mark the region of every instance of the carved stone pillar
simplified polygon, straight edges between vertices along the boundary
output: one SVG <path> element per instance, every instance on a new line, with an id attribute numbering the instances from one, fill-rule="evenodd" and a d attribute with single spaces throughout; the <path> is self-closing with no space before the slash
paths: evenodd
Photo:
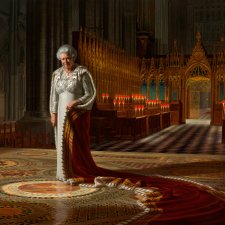
<path id="1" fill-rule="evenodd" d="M 27 114 L 32 117 L 39 117 L 44 118 L 49 115 L 49 97 L 51 76 L 52 72 L 60 65 L 55 56 L 57 50 L 60 45 L 67 43 L 71 44 L 72 38 L 71 21 L 71 17 L 70 1 L 56 0 L 29 0 L 27 3 L 27 71 Z"/>
<path id="2" fill-rule="evenodd" d="M 159 0 L 155 1 L 155 13 L 156 11 L 155 18 L 155 35 L 157 42 L 158 49 L 157 50 L 157 54 L 162 55 L 168 54 L 168 1 L 166 0 Z"/>
<path id="3" fill-rule="evenodd" d="M 46 134 L 52 131 L 49 120 L 49 101 L 51 78 L 52 72 L 60 66 L 59 62 L 56 58 L 56 50 L 63 44 L 72 44 L 72 28 L 71 24 L 72 16 L 71 14 L 72 10 L 72 1 L 56 0 L 27 0 L 27 37 L 26 77 L 27 82 L 26 89 L 26 112 L 24 117 L 19 121 L 25 129 L 29 128 L 34 136 L 39 133 Z"/>
<path id="4" fill-rule="evenodd" d="M 0 29 L 1 36 L 0 41 L 0 82 L 1 82 L 0 89 L 1 96 L 3 101 L 1 103 L 2 107 L 1 112 L 3 120 L 16 120 L 22 117 L 24 112 L 25 104 L 25 88 L 24 90 L 25 82 L 25 31 L 26 27 L 25 20 L 25 5 L 26 5 L 24 0 L 19 1 L 11 0 L 5 5 L 0 2 L 0 8 L 2 8 L 0 23 L 1 28 Z"/>
<path id="5" fill-rule="evenodd" d="M 124 48 L 128 53 L 132 55 L 136 55 L 136 17 L 134 13 L 132 12 L 125 12 L 124 19 L 124 38 L 123 36 L 124 42 Z"/>

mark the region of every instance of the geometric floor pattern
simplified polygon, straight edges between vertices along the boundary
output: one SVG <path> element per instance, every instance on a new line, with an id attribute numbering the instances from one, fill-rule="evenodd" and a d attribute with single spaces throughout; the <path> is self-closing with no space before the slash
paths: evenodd
<path id="1" fill-rule="evenodd" d="M 143 210 L 137 203 L 137 199 L 132 192 L 117 189 L 99 188 L 89 188 L 67 185 L 61 182 L 56 181 L 55 177 L 56 163 L 56 153 L 55 149 L 26 149 L 0 148 L 0 225 L 29 225 L 33 224 L 50 225 L 77 225 L 119 225 L 126 224 L 145 225 L 145 219 L 140 220 L 144 214 Z M 220 126 L 210 126 L 209 123 L 203 123 L 198 121 L 190 121 L 186 124 L 177 126 L 171 126 L 159 132 L 136 141 L 122 140 L 104 141 L 97 145 L 92 142 L 92 154 L 97 165 L 109 169 L 130 172 L 145 175 L 154 175 L 168 177 L 174 179 L 183 179 L 201 185 L 213 188 L 218 193 L 225 194 L 225 145 L 221 143 L 221 136 L 222 130 Z M 130 218 L 136 218 L 134 221 Z"/>
<path id="2" fill-rule="evenodd" d="M 117 189 L 109 190 L 106 188 L 97 189 L 93 188 L 88 190 L 68 185 L 55 181 L 56 155 L 55 149 L 14 149 L 0 148 L 0 225 L 6 225 L 11 224 L 15 225 L 24 224 L 58 225 L 62 224 L 97 225 L 110 225 L 121 224 L 131 218 L 142 214 L 143 210 L 136 204 L 136 200 L 132 193 Z M 211 187 L 222 193 L 225 193 L 225 155 L 196 154 L 150 153 L 96 151 L 92 151 L 95 162 L 102 167 L 115 170 L 126 171 L 139 174 L 148 175 L 161 175 L 173 178 L 180 178 Z"/>
<path id="3" fill-rule="evenodd" d="M 138 204 L 132 191 L 125 191 L 117 189 L 99 188 L 88 188 L 68 185 L 55 180 L 56 156 L 56 150 L 36 149 L 11 149 L 1 148 L 0 151 L 0 216 L 0 225 L 6 225 L 11 224 L 15 225 L 24 224 L 41 224 L 45 225 L 60 224 L 79 224 L 83 225 L 94 224 L 99 225 L 108 224 L 119 224 L 124 221 L 130 220 L 131 218 L 143 215 L 143 210 Z"/>
<path id="4" fill-rule="evenodd" d="M 225 155 L 225 144 L 221 144 L 222 138 L 222 126 L 210 126 L 208 120 L 189 120 L 188 123 L 180 125 L 173 125 L 156 133 L 135 141 L 129 140 L 102 140 L 100 144 L 92 143 L 91 148 L 97 151 L 139 152 L 160 153 L 165 153 L 206 154 L 218 154 Z"/>

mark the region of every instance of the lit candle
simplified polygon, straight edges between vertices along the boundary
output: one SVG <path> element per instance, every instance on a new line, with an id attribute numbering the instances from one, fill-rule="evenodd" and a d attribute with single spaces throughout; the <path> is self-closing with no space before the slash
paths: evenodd
<path id="1" fill-rule="evenodd" d="M 120 107 L 121 101 L 119 99 L 118 101 L 119 109 Z"/>
<path id="2" fill-rule="evenodd" d="M 105 100 L 105 93 L 102 93 L 102 94 L 103 104 Z"/>
<path id="3" fill-rule="evenodd" d="M 114 108 L 116 105 L 116 99 L 113 100 Z"/>
<path id="4" fill-rule="evenodd" d="M 105 94 L 106 100 L 106 102 L 108 102 L 109 94 L 107 93 Z"/>
<path id="5" fill-rule="evenodd" d="M 123 100 L 122 99 L 123 109 L 124 107 L 125 101 Z"/>

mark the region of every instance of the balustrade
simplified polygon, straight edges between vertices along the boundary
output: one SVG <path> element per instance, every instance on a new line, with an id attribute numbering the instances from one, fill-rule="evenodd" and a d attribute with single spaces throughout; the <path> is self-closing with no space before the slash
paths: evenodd
<path id="1" fill-rule="evenodd" d="M 35 132 L 37 133 L 32 132 L 30 128 L 25 128 L 15 121 L 3 121 L 5 122 L 0 122 L 0 147 L 6 147 L 27 148 L 54 148 L 54 140 L 52 140 L 54 135 L 49 133 L 41 132 Z"/>

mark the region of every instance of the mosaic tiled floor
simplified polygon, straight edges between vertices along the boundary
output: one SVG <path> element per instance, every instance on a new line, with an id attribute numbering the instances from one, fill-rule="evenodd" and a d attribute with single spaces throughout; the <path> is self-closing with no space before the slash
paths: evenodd
<path id="1" fill-rule="evenodd" d="M 22 225 L 41 224 L 45 225 L 74 224 L 86 225 L 91 224 L 119 224 L 124 221 L 143 216 L 144 210 L 137 204 L 137 200 L 132 191 L 125 191 L 117 189 L 97 188 L 88 188 L 68 185 L 55 180 L 55 175 L 56 161 L 55 150 L 33 149 L 0 149 L 0 164 L 0 224 L 5 225 L 14 224 L 12 225 L 24 224 Z"/>
<path id="2" fill-rule="evenodd" d="M 93 142 L 92 145 L 92 149 L 99 151 L 103 151 L 134 152 L 140 152 L 163 153 L 177 153 L 204 154 L 218 154 L 225 155 L 225 144 L 222 144 L 222 126 L 210 126 L 210 120 L 197 120 L 189 119 L 186 124 L 178 125 L 174 125 L 162 130 L 158 132 L 135 141 L 129 140 L 121 140 L 117 139 L 107 140 L 103 140 L 97 144 Z"/>
<path id="3" fill-rule="evenodd" d="M 123 190 L 102 188 L 98 189 L 93 188 L 87 189 L 68 185 L 55 181 L 55 175 L 56 159 L 55 150 L 35 149 L 10 149 L 0 148 L 0 223 L 1 225 L 36 224 L 48 225 L 73 224 L 85 225 L 90 224 L 100 225 L 119 224 L 143 213 L 143 210 L 137 205 L 135 197 L 131 192 L 124 192 Z M 225 156 L 221 155 L 174 154 L 158 153 L 138 153 L 106 152 L 92 151 L 96 163 L 100 166 L 115 170 L 122 170 L 140 174 L 151 175 L 159 175 L 168 176 L 174 178 L 182 178 L 215 188 L 222 193 L 225 192 Z M 143 220 L 140 224 L 144 224 Z"/>

